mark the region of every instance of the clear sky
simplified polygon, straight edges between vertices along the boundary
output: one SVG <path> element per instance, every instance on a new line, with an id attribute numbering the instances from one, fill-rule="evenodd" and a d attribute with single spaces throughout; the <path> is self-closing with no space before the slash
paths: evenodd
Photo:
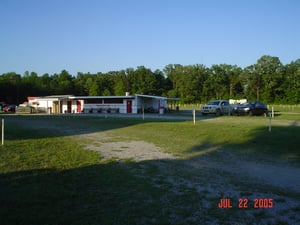
<path id="1" fill-rule="evenodd" d="M 75 76 L 79 72 L 89 72 L 93 73 L 132 68 L 143 65 L 153 70 L 162 69 L 167 65 L 176 63 L 184 65 L 195 64 L 203 64 L 209 67 L 213 64 L 219 64 L 224 63 L 244 67 L 253 64 L 263 55 L 278 56 L 284 65 L 300 58 L 300 0 L 294 0 L 0 0 L 0 74 L 13 71 L 22 75 L 26 70 L 36 72 L 40 75 L 47 73 L 51 74 L 58 73 L 65 69 Z"/>

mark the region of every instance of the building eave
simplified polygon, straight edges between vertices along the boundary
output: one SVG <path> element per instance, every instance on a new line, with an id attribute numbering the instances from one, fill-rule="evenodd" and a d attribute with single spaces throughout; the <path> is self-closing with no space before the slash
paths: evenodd
<path id="1" fill-rule="evenodd" d="M 134 99 L 134 96 L 73 96 L 69 97 L 69 99 L 80 100 L 89 99 L 93 99 L 97 98 L 102 99 Z"/>

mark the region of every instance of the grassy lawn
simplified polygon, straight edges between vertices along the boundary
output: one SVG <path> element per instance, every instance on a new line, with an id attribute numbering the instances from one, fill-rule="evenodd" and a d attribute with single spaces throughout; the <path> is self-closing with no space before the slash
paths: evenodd
<path id="1" fill-rule="evenodd" d="M 300 113 L 300 105 L 292 105 L 274 104 L 269 104 L 268 107 L 271 112 L 273 106 L 274 111 L 277 112 L 281 112 L 296 113 Z M 201 104 L 197 103 L 198 104 L 180 104 L 179 106 L 181 110 L 192 110 L 194 106 L 196 110 L 199 110 L 205 104 Z"/>
<path id="2" fill-rule="evenodd" d="M 162 120 L 134 118 L 111 118 L 75 116 L 5 116 L 6 132 L 5 146 L 0 146 L 0 224 L 235 224 L 294 224 L 299 222 L 300 203 L 300 193 L 294 190 L 288 190 L 278 186 L 241 176 L 237 177 L 229 170 L 222 170 L 220 166 L 215 168 L 205 166 L 205 163 L 225 164 L 224 158 L 227 154 L 243 161 L 255 160 L 260 163 L 289 166 L 300 169 L 299 115 L 282 116 L 272 120 L 272 133 L 268 129 L 268 118 L 260 117 L 206 117 L 194 126 L 191 121 Z M 176 156 L 176 159 L 142 161 L 110 159 L 106 160 L 97 152 L 84 149 L 84 145 L 97 141 L 88 139 L 88 135 L 99 135 L 99 141 L 108 142 L 142 140 L 153 144 Z M 278 205 L 289 205 L 289 211 L 285 212 L 286 208 L 262 209 L 238 209 L 236 205 L 242 196 L 251 199 L 272 197 Z M 234 209 L 218 209 L 217 204 L 221 197 L 232 198 Z"/>
<path id="3" fill-rule="evenodd" d="M 273 105 L 268 106 L 271 108 L 273 106 L 274 110 L 274 111 L 285 112 L 294 113 L 292 112 L 300 113 L 300 105 Z"/>

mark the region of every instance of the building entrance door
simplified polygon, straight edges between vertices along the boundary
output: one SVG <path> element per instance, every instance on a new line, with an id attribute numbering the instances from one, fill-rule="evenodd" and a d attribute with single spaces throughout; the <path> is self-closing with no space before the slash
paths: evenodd
<path id="1" fill-rule="evenodd" d="M 127 113 L 132 113 L 132 100 L 127 100 Z"/>
<path id="2" fill-rule="evenodd" d="M 77 107 L 77 113 L 81 113 L 81 101 L 79 100 L 76 101 Z"/>
<path id="3" fill-rule="evenodd" d="M 71 113 L 72 105 L 72 101 L 67 101 L 67 113 Z"/>

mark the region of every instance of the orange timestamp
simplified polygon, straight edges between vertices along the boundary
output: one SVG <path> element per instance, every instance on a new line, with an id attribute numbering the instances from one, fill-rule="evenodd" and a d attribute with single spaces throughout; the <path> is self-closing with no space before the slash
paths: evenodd
<path id="1" fill-rule="evenodd" d="M 263 208 L 273 208 L 274 204 L 274 203 L 272 198 L 256 198 L 251 201 L 250 202 L 248 198 L 240 198 L 238 201 L 237 209 L 238 208 L 242 209 L 253 208 L 258 208 L 256 209 Z M 233 208 L 233 206 L 230 198 L 224 198 L 219 200 L 218 207 L 221 208 Z"/>

